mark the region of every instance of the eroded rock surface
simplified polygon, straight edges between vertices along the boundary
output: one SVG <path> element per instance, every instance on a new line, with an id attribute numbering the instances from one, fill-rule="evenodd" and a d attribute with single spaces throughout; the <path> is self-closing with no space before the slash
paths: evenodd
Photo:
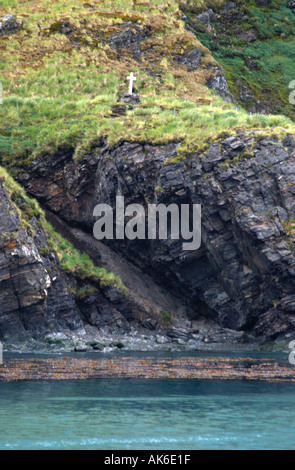
<path id="1" fill-rule="evenodd" d="M 11 340 L 31 338 L 33 334 L 40 335 L 52 330 L 67 329 L 80 329 L 83 325 L 81 319 L 77 314 L 73 295 L 71 291 L 69 280 L 56 266 L 58 261 L 53 255 L 46 257 L 41 256 L 42 249 L 47 247 L 46 238 L 43 231 L 39 229 L 35 219 L 31 221 L 31 227 L 36 233 L 32 234 L 31 228 L 24 227 L 20 219 L 18 211 L 2 184 L 0 182 L 0 218 L 1 222 L 0 241 L 0 335 L 2 339 Z"/>
<path id="2" fill-rule="evenodd" d="M 15 15 L 7 15 L 5 16 L 0 18 L 0 36 L 8 35 L 14 33 L 18 30 L 21 25 L 17 22 L 15 17 L 13 16 Z"/>
<path id="3" fill-rule="evenodd" d="M 8 343 L 16 342 L 23 343 L 28 340 L 35 339 L 46 339 L 48 334 L 58 335 L 63 334 L 67 339 L 80 338 L 87 338 L 85 326 L 91 325 L 97 328 L 108 327 L 112 332 L 122 328 L 128 331 L 134 319 L 133 314 L 133 306 L 122 292 L 112 285 L 102 285 L 98 282 L 93 282 L 75 277 L 64 272 L 55 253 L 49 249 L 46 236 L 43 229 L 39 227 L 37 218 L 33 217 L 27 220 L 22 217 L 22 213 L 27 213 L 27 206 L 19 197 L 9 193 L 1 181 L 0 184 L 0 319 L 0 339 Z M 61 343 L 59 336 L 57 344 Z"/>
<path id="4" fill-rule="evenodd" d="M 155 146 L 147 144 L 123 142 L 113 149 L 109 149 L 106 142 L 102 140 L 78 163 L 73 161 L 71 151 L 36 161 L 28 173 L 21 176 L 20 180 L 30 194 L 36 197 L 52 212 L 58 215 L 67 225 L 91 234 L 94 222 L 93 209 L 97 203 L 105 202 L 115 207 L 116 194 L 124 195 L 126 205 L 132 203 L 197 204 L 202 204 L 202 246 L 197 252 L 183 252 L 181 240 L 153 241 L 111 241 L 109 247 L 149 276 L 166 291 L 173 293 L 186 307 L 187 319 L 194 320 L 203 317 L 215 321 L 221 326 L 230 330 L 245 331 L 265 339 L 274 339 L 293 332 L 295 325 L 294 310 L 295 267 L 293 219 L 295 215 L 294 181 L 295 175 L 295 142 L 289 135 L 281 143 L 276 137 L 260 138 L 253 132 L 246 135 L 224 138 L 208 146 L 204 152 L 181 159 L 176 158 L 178 143 Z"/>

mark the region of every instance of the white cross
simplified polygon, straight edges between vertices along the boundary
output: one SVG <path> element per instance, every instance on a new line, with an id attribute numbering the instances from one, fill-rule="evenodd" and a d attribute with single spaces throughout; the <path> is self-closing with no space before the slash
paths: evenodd
<path id="1" fill-rule="evenodd" d="M 137 80 L 132 71 L 129 76 L 128 75 L 127 80 L 129 80 L 130 81 L 129 86 L 129 94 L 132 95 L 133 91 L 133 82 Z"/>

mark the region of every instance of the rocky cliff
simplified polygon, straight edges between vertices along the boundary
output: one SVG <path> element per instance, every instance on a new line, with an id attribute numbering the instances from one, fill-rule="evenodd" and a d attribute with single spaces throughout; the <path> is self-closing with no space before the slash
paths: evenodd
<path id="1" fill-rule="evenodd" d="M 1 235 L 0 245 L 0 340 L 38 348 L 42 344 L 80 350 L 127 345 L 139 349 L 186 346 L 193 349 L 228 343 L 254 344 L 284 342 L 293 339 L 295 324 L 295 189 L 295 128 L 291 120 L 283 116 L 251 115 L 237 106 L 237 102 L 253 112 L 268 113 L 274 110 L 293 118 L 293 108 L 286 103 L 288 83 L 277 82 L 285 94 L 267 101 L 267 91 L 262 99 L 252 83 L 239 83 L 235 60 L 257 49 L 261 59 L 248 58 L 247 68 L 262 78 L 262 52 L 267 39 L 257 20 L 268 12 L 278 20 L 278 36 L 283 20 L 286 28 L 285 46 L 292 42 L 293 8 L 286 0 L 279 6 L 270 2 L 220 2 L 216 8 L 209 0 L 197 6 L 192 2 L 169 3 L 160 12 L 157 4 L 152 1 L 144 5 L 131 2 L 121 11 L 117 5 L 110 11 L 101 5 L 84 4 L 78 9 L 65 2 L 65 13 L 55 10 L 40 18 L 40 5 L 33 0 L 28 6 L 29 10 L 1 9 L 0 46 L 5 64 L 3 105 L 0 109 L 0 162 L 15 178 L 0 168 Z M 202 245 L 197 251 L 183 251 L 182 240 L 95 240 L 93 209 L 99 203 L 106 203 L 115 208 L 117 194 L 124 195 L 125 204 L 202 204 Z M 137 72 L 136 94 L 126 98 L 124 78 L 131 69 Z M 289 70 L 289 50 L 272 44 L 271 52 L 279 49 L 284 57 L 284 71 Z M 18 80 L 11 56 L 11 49 L 14 53 Z M 251 51 L 244 44 L 251 41 Z"/>
<path id="2" fill-rule="evenodd" d="M 117 257 L 127 260 L 146 274 L 167 293 L 174 295 L 185 310 L 185 315 L 190 322 L 204 318 L 215 321 L 223 328 L 247 332 L 255 336 L 271 340 L 289 333 L 294 330 L 294 277 L 295 273 L 294 242 L 295 205 L 294 201 L 295 143 L 291 135 L 280 141 L 276 136 L 262 137 L 250 134 L 220 139 L 200 152 L 177 160 L 177 144 L 158 146 L 123 141 L 113 149 L 109 149 L 106 141 L 102 141 L 77 163 L 70 152 L 36 161 L 27 173 L 21 175 L 20 180 L 28 193 L 38 199 L 48 211 L 62 219 L 76 240 L 99 262 L 99 251 L 95 252 L 95 241 L 92 234 L 94 220 L 93 209 L 98 202 L 107 202 L 114 207 L 117 193 L 124 195 L 126 205 L 130 203 L 202 204 L 202 246 L 197 252 L 183 252 L 181 241 L 113 241 L 107 243 Z M 187 340 L 193 332 L 192 325 L 182 334 Z M 149 311 L 156 327 L 156 308 Z M 177 315 L 176 302 L 169 311 L 172 316 Z M 112 268 L 116 273 L 116 267 L 114 262 Z"/>

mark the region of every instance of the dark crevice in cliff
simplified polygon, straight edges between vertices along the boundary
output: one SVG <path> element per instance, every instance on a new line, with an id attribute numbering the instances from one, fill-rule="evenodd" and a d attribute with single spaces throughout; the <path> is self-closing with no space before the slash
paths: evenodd
<path id="1" fill-rule="evenodd" d="M 73 244 L 77 250 L 88 254 L 95 264 L 103 267 L 112 272 L 121 278 L 128 291 L 127 298 L 130 304 L 129 308 L 133 313 L 134 317 L 140 322 L 144 322 L 150 317 L 154 318 L 155 323 L 160 321 L 160 311 L 167 311 L 176 316 L 186 318 L 186 309 L 184 304 L 162 286 L 152 277 L 135 266 L 110 247 L 99 241 L 79 227 L 71 227 L 57 216 L 46 209 L 46 217 L 52 223 L 53 227 Z"/>
<path id="2" fill-rule="evenodd" d="M 69 155 L 61 159 L 53 155 L 35 162 L 25 175 L 19 175 L 19 179 L 29 193 L 43 203 L 50 221 L 80 251 L 88 253 L 94 262 L 121 277 L 128 290 L 129 309 L 137 320 L 143 324 L 149 317 L 159 324 L 160 311 L 170 312 L 181 323 L 197 321 L 202 318 L 216 322 L 225 329 L 245 331 L 264 338 L 272 338 L 275 330 L 282 335 L 294 330 L 293 318 L 287 312 L 292 311 L 295 273 L 295 263 L 290 228 L 295 212 L 293 193 L 295 143 L 289 135 L 282 143 L 274 136 L 256 137 L 255 133 L 219 139 L 201 152 L 179 160 L 176 144 L 156 145 L 124 141 L 109 150 L 103 141 L 77 162 Z M 202 204 L 202 246 L 197 252 L 183 252 L 181 240 L 130 241 L 122 240 L 99 242 L 93 237 L 93 208 L 100 203 L 108 203 L 115 209 L 117 194 L 125 197 L 125 206 L 136 202 L 145 206 L 147 202 L 169 204 Z"/>

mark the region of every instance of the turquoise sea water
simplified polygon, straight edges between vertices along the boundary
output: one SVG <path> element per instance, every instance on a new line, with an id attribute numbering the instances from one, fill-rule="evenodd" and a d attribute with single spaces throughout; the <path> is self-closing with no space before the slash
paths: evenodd
<path id="1" fill-rule="evenodd" d="M 237 381 L 143 380 L 139 379 L 133 380 L 101 379 L 103 380 L 75 381 L 32 382 L 0 383 L 0 449 L 93 449 L 114 450 L 125 449 L 170 450 L 219 449 L 294 449 L 295 421 L 295 384 L 264 383 Z"/>

